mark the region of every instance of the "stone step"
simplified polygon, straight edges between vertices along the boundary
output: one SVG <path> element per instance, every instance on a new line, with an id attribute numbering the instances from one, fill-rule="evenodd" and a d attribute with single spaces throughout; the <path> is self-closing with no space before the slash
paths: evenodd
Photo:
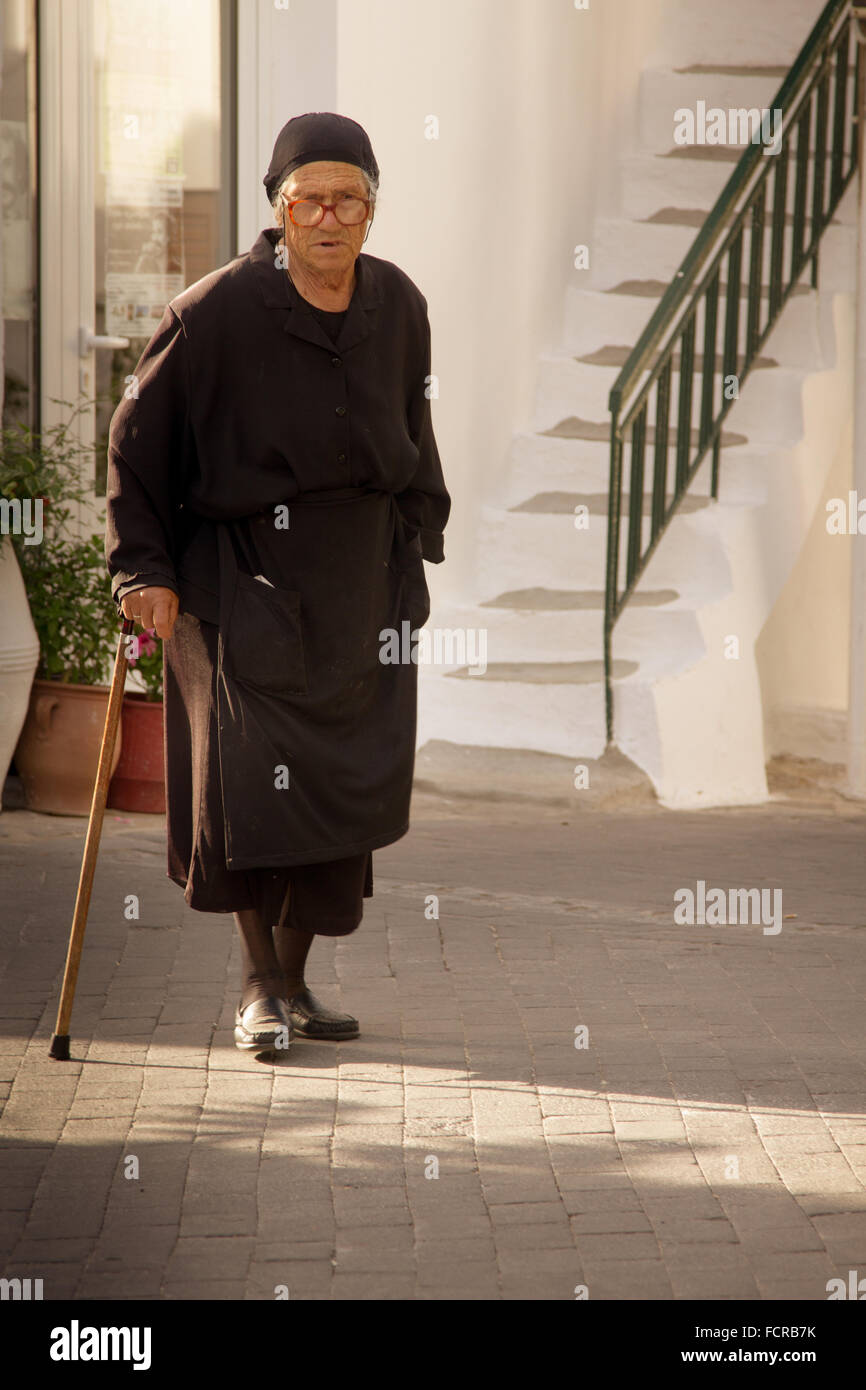
<path id="1" fill-rule="evenodd" d="M 615 171 L 615 210 L 622 216 L 639 220 L 647 219 L 664 206 L 712 208 L 730 175 L 732 166 L 728 161 L 684 157 L 680 154 L 673 157 L 668 149 L 654 154 L 646 152 L 626 155 L 618 161 Z"/>
<path id="2" fill-rule="evenodd" d="M 420 663 L 453 673 L 463 668 L 492 673 L 492 679 L 516 679 L 515 668 L 528 660 L 539 669 L 529 678 L 530 683 L 563 677 L 562 661 L 583 663 L 601 660 L 603 653 L 603 593 L 593 607 L 516 607 L 497 602 L 470 604 L 435 604 L 417 652 Z M 694 612 L 679 601 L 676 591 L 667 591 L 673 597 L 663 604 L 658 602 L 658 591 L 648 591 L 655 602 L 626 607 L 616 626 L 616 656 L 637 665 L 650 660 L 657 650 L 693 651 L 696 659 L 702 654 L 701 636 Z M 562 594 L 567 591 L 535 591 Z M 541 605 L 550 599 L 537 599 Z"/>
<path id="3" fill-rule="evenodd" d="M 517 661 L 489 663 L 484 674 L 487 680 L 526 685 L 583 685 L 594 684 L 603 679 L 604 668 L 602 659 L 590 659 L 579 661 Z M 618 660 L 612 663 L 613 679 L 620 679 L 633 674 L 638 669 L 638 663 L 626 660 Z M 453 678 L 474 679 L 468 667 L 462 667 L 449 673 Z"/>
<path id="4" fill-rule="evenodd" d="M 606 421 L 588 421 L 572 416 L 558 422 L 554 427 L 538 432 L 543 435 L 565 439 L 576 439 L 610 443 L 610 423 Z M 723 429 L 721 435 L 721 449 L 748 444 L 748 436 L 729 430 Z M 676 449 L 679 439 L 679 433 L 675 426 L 671 425 L 668 432 L 669 446 L 671 450 Z M 649 425 L 646 430 L 646 446 L 654 446 L 656 438 L 656 429 L 654 425 Z M 690 442 L 693 447 L 697 446 L 699 439 L 699 431 L 695 428 L 690 431 Z"/>
<path id="5" fill-rule="evenodd" d="M 516 611 L 534 612 L 603 611 L 605 606 L 605 594 L 603 590 L 557 590 L 541 588 L 524 589 L 507 591 L 481 604 L 480 608 L 505 608 Z M 671 603 L 681 597 L 675 588 L 634 593 L 631 602 L 635 608 L 660 607 Z"/>
<path id="6" fill-rule="evenodd" d="M 525 586 L 555 590 L 603 588 L 605 581 L 607 557 L 607 521 L 601 517 L 589 518 L 589 526 L 576 526 L 574 516 L 521 513 L 486 505 L 481 512 L 475 580 L 475 591 L 478 601 L 485 601 L 514 587 L 513 578 L 519 574 Z M 721 504 L 710 508 L 675 513 L 667 529 L 664 544 L 657 549 L 652 561 L 654 575 L 647 578 L 647 588 L 679 587 L 685 599 L 716 592 L 726 583 L 723 567 L 714 574 L 707 567 L 720 561 L 707 529 L 695 527 Z M 622 525 L 620 535 L 620 575 L 625 573 L 628 537 L 628 526 Z M 645 509 L 642 518 L 642 546 L 649 544 L 650 516 Z"/>
<path id="7" fill-rule="evenodd" d="M 604 664 L 600 656 L 583 661 L 535 662 L 529 660 L 491 663 L 485 671 L 472 674 L 465 667 L 451 672 L 423 662 L 419 664 L 418 745 L 434 738 L 485 747 L 512 747 L 577 757 L 601 757 L 606 747 Z M 617 624 L 611 678 L 622 699 L 636 681 L 643 692 L 659 678 L 697 660 L 702 650 L 699 632 L 693 644 L 665 649 L 645 647 L 646 663 L 621 656 L 624 640 Z M 696 633 L 695 616 L 684 612 L 681 619 Z"/>
<path id="8" fill-rule="evenodd" d="M 694 229 L 625 218 L 601 219 L 595 230 L 587 279 L 589 288 L 660 298 L 677 274 L 695 239 Z M 829 226 L 822 240 L 819 260 L 821 287 L 825 290 L 849 286 L 855 274 L 856 258 L 856 227 L 838 224 Z M 763 271 L 762 296 L 768 297 L 772 252 L 771 224 L 768 218 L 764 226 L 762 267 Z M 750 234 L 746 231 L 740 296 L 747 296 Z M 807 294 L 811 290 L 809 262 L 790 293 Z M 723 313 L 727 290 L 727 259 L 722 264 L 722 282 L 720 286 L 720 308 Z M 788 273 L 791 235 L 786 234 L 783 261 L 783 275 Z M 629 266 L 630 279 L 622 281 L 622 266 Z"/>
<path id="9" fill-rule="evenodd" d="M 618 368 L 584 363 L 577 354 L 544 355 L 540 358 L 530 428 L 540 434 L 548 430 L 557 430 L 563 420 L 573 418 L 584 423 L 578 429 L 579 437 L 596 439 L 601 436 L 596 426 L 602 424 L 609 433 L 608 405 L 611 391 L 619 375 Z M 747 379 L 727 418 L 724 430 L 724 447 L 733 447 L 752 437 L 768 439 L 779 429 L 785 438 L 800 420 L 802 391 L 807 374 L 803 368 L 777 367 L 771 384 L 766 377 Z M 673 429 L 677 414 L 681 376 L 675 371 L 671 378 L 671 398 L 669 412 L 669 427 Z M 697 366 L 693 379 L 693 422 L 698 419 L 702 378 Z M 657 389 L 654 384 L 650 389 L 648 419 L 652 426 L 655 419 Z M 714 379 L 714 398 L 718 403 L 721 393 L 721 371 Z"/>
<path id="10" fill-rule="evenodd" d="M 562 309 L 561 354 L 578 356 L 596 351 L 607 343 L 636 344 L 645 329 L 666 285 L 656 285 L 654 296 L 598 291 L 577 282 L 566 287 Z M 825 365 L 823 343 L 820 331 L 819 293 L 807 292 L 791 297 L 763 350 L 788 367 L 815 371 Z M 741 310 L 739 343 L 743 344 L 747 313 L 747 299 L 740 299 Z M 699 315 L 696 348 L 700 345 L 701 316 Z"/>
<path id="11" fill-rule="evenodd" d="M 599 518 L 580 530 L 574 525 L 575 517 L 537 515 L 486 506 L 482 509 L 478 539 L 478 560 L 477 573 L 479 594 L 486 598 L 504 590 L 511 576 L 518 574 L 529 583 L 548 588 L 567 588 L 579 578 L 585 582 L 591 575 L 603 583 L 607 542 L 607 525 Z"/>
<path id="12" fill-rule="evenodd" d="M 566 757 L 519 748 L 483 747 L 431 737 L 416 753 L 413 796 L 428 794 L 465 801 L 513 802 L 530 806 L 560 807 L 564 811 L 595 812 L 655 803 L 656 799 L 650 779 L 615 747 L 596 757 Z"/>
<path id="13" fill-rule="evenodd" d="M 507 510 L 519 507 L 542 490 L 606 495 L 609 487 L 609 444 L 547 437 L 543 435 L 515 436 L 511 443 L 510 466 L 500 477 L 495 503 Z M 720 499 L 727 504 L 760 505 L 765 498 L 767 470 L 775 467 L 799 446 L 799 439 L 787 442 L 753 441 L 747 446 L 723 449 L 720 458 Z M 711 458 L 709 454 L 702 463 L 690 486 L 688 495 L 709 496 L 711 491 Z M 630 476 L 627 466 L 623 473 L 623 500 L 628 500 Z M 644 478 L 645 492 L 651 491 L 648 471 Z M 647 448 L 647 467 L 653 455 Z"/>
<path id="14" fill-rule="evenodd" d="M 693 63 L 688 65 L 670 69 L 673 73 L 687 75 L 749 77 L 760 76 L 774 78 L 779 86 L 787 75 L 789 68 L 779 64 L 749 65 L 740 63 L 728 64 L 702 63 Z"/>
<path id="15" fill-rule="evenodd" d="M 600 431 L 593 440 L 544 434 L 521 434 L 512 439 L 509 454 L 509 465 L 498 478 L 494 499 L 495 504 L 507 509 L 521 505 L 538 491 L 540 486 L 547 490 L 570 491 L 581 493 L 606 493 L 609 486 L 610 453 L 609 435 Z M 690 489 L 693 493 L 708 495 L 710 491 L 710 462 L 708 458 L 698 471 Z M 623 495 L 628 496 L 629 476 L 626 468 L 623 478 Z M 729 453 L 734 456 L 738 450 L 733 447 L 723 450 L 723 457 Z M 751 452 L 759 451 L 760 446 L 751 445 Z"/>
<path id="16" fill-rule="evenodd" d="M 705 64 L 710 71 L 744 66 L 744 50 L 750 66 L 783 66 L 786 72 L 796 58 L 824 7 L 823 0 L 759 0 L 727 0 L 724 5 L 697 3 L 693 0 L 686 1 L 664 11 L 654 52 L 650 56 L 650 62 L 674 67 L 695 65 L 696 59 L 712 53 L 712 61 Z"/>
<path id="17" fill-rule="evenodd" d="M 624 367 L 634 347 L 622 345 L 607 344 L 594 352 L 574 356 L 574 361 L 588 365 L 604 368 L 614 368 L 618 370 Z M 777 367 L 781 364 L 773 357 L 759 355 L 752 364 L 752 370 L 764 370 Z M 679 374 L 681 363 L 681 356 L 679 352 L 675 352 L 672 359 L 673 379 Z M 700 373 L 703 369 L 704 358 L 702 353 L 696 353 L 694 360 L 695 370 Z M 549 359 L 543 358 L 541 362 L 546 363 Z"/>
<path id="18" fill-rule="evenodd" d="M 650 278 L 643 279 L 631 279 L 619 281 L 602 291 L 611 294 L 624 295 L 646 299 L 660 300 L 669 287 L 670 281 Z M 813 292 L 810 285 L 798 282 L 794 284 L 790 292 L 792 296 L 808 295 Z M 742 281 L 739 290 L 740 297 L 747 300 L 750 296 L 750 286 Z M 722 281 L 719 287 L 720 298 L 723 302 L 728 292 L 728 285 Z M 770 288 L 766 282 L 761 285 L 761 298 L 769 298 Z"/>
<path id="19" fill-rule="evenodd" d="M 419 665 L 417 742 L 421 745 L 434 738 L 486 747 L 511 747 L 551 753 L 582 760 L 602 757 L 605 750 L 605 696 L 601 661 L 596 661 L 585 669 L 583 681 L 524 681 L 488 679 L 487 675 L 459 678 Z M 621 679 L 623 671 L 618 667 L 617 678 Z M 631 664 L 625 670 L 634 673 Z"/>
<path id="20" fill-rule="evenodd" d="M 585 507 L 590 516 L 608 516 L 608 492 L 600 493 L 543 492 L 536 494 L 525 502 L 508 510 L 514 513 L 527 513 L 549 515 L 575 514 L 577 507 Z M 680 500 L 679 509 L 683 515 L 708 507 L 712 499 L 707 496 L 694 495 L 690 491 Z M 652 492 L 645 492 L 643 499 L 643 512 L 650 513 L 652 506 Z"/>
<path id="21" fill-rule="evenodd" d="M 639 81 L 637 129 L 641 146 L 647 150 L 660 151 L 669 149 L 675 140 L 675 112 L 684 109 L 696 111 L 701 101 L 706 109 L 717 108 L 724 110 L 756 109 L 761 112 L 770 107 L 786 73 L 785 69 L 767 66 L 709 69 L 698 64 L 682 68 L 652 68 L 644 70 Z"/>
<path id="22" fill-rule="evenodd" d="M 664 208 L 699 209 L 709 215 L 732 171 L 739 153 L 723 147 L 674 147 L 657 154 L 644 153 L 625 155 L 618 163 L 616 169 L 616 204 L 612 210 L 625 217 L 645 222 Z M 834 215 L 834 220 L 844 225 L 857 224 L 856 178 L 847 190 Z M 789 165 L 789 197 L 793 197 L 791 171 L 794 165 Z M 718 152 L 697 154 L 697 149 Z"/>
<path id="23" fill-rule="evenodd" d="M 686 227 L 699 231 L 706 221 L 711 209 L 663 207 L 651 216 L 641 219 L 634 219 L 640 226 L 656 225 L 674 227 Z M 829 228 L 847 225 L 855 226 L 853 222 L 843 221 L 839 215 L 840 208 L 830 222 Z M 737 213 L 732 213 L 720 220 L 719 226 L 731 225 Z M 794 217 L 792 213 L 787 213 L 784 220 L 786 227 L 794 227 Z M 846 211 L 849 205 L 847 197 L 844 201 Z"/>

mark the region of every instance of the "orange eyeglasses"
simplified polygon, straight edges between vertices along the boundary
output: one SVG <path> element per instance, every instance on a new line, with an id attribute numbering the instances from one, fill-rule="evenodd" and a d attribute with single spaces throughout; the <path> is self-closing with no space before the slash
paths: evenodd
<path id="1" fill-rule="evenodd" d="M 300 199 L 290 200 L 283 194 L 283 200 L 294 224 L 303 227 L 312 227 L 321 222 L 326 211 L 333 211 L 338 222 L 347 226 L 358 225 L 364 222 L 369 214 L 369 201 L 353 196 L 347 197 L 336 203 L 329 204 L 309 199 Z"/>

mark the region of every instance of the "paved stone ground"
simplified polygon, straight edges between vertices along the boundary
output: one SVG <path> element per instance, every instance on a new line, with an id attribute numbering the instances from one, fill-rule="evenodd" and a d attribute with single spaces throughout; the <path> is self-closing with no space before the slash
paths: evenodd
<path id="1" fill-rule="evenodd" d="M 560 792 L 545 798 L 543 775 L 526 798 L 470 772 L 449 798 L 424 780 L 409 837 L 374 856 L 376 895 L 352 938 L 313 946 L 308 979 L 316 990 L 360 1015 L 363 1036 L 339 1046 L 299 1040 L 280 1064 L 238 1053 L 231 1041 L 239 962 L 230 916 L 194 914 L 164 875 L 163 820 L 108 811 L 73 1019 L 73 1061 L 55 1064 L 48 1057 L 85 824 L 8 808 L 0 817 L 0 1095 L 0 1262 L 4 1276 L 43 1277 L 45 1298 L 273 1299 L 282 1285 L 293 1299 L 572 1299 L 581 1284 L 592 1299 L 825 1299 L 828 1278 L 866 1275 L 866 1121 L 864 808 L 794 775 L 779 776 L 786 792 L 761 809 L 668 813 L 643 795 L 611 812 L 562 790 L 564 769 L 548 765 Z M 675 925 L 674 892 L 702 880 L 712 886 L 783 889 L 784 927 Z M 129 894 L 139 897 L 139 919 L 124 916 Z M 424 916 L 428 895 L 438 895 L 438 920 Z"/>

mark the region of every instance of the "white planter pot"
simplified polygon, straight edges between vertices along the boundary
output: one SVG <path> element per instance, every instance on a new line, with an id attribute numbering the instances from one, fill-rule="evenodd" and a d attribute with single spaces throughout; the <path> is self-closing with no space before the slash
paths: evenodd
<path id="1" fill-rule="evenodd" d="M 22 577 L 11 538 L 7 535 L 0 537 L 0 790 L 5 777 L 27 713 L 30 692 L 40 653 L 38 638 L 32 619 Z"/>

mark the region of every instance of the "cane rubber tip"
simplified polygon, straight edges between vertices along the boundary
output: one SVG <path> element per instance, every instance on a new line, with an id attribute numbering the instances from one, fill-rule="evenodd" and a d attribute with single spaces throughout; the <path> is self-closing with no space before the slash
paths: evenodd
<path id="1" fill-rule="evenodd" d="M 52 1039 L 49 1054 L 52 1059 L 57 1060 L 69 1060 L 70 1056 L 70 1036 L 55 1034 Z"/>

